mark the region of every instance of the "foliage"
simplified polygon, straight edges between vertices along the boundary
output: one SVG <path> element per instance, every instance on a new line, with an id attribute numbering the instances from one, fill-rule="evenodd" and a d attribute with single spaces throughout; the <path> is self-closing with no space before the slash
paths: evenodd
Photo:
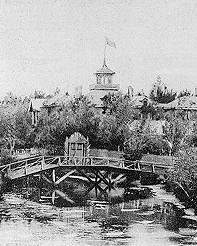
<path id="1" fill-rule="evenodd" d="M 134 111 L 131 106 L 129 97 L 125 96 L 121 93 L 118 93 L 114 94 L 110 94 L 106 95 L 102 98 L 104 111 L 102 112 L 104 113 L 108 112 L 110 115 L 114 115 L 117 119 L 125 123 L 126 123 L 132 119 L 134 112 Z"/>
<path id="2" fill-rule="evenodd" d="M 2 149 L 0 153 L 0 164 L 1 166 L 4 165 L 11 163 L 15 161 L 15 158 L 10 154 L 10 150 L 8 149 Z"/>
<path id="3" fill-rule="evenodd" d="M 30 142 L 30 136 L 32 131 L 31 124 L 31 120 L 30 116 L 27 112 L 27 104 L 20 100 L 13 100 L 15 101 L 10 102 L 5 105 L 0 106 L 0 132 L 1 146 L 10 150 L 10 153 L 12 153 L 16 145 L 19 147 L 20 146 L 26 146 L 31 143 Z"/>
<path id="4" fill-rule="evenodd" d="M 50 153 L 57 154 L 63 154 L 64 148 L 64 142 L 67 136 L 69 136 L 75 132 L 79 132 L 85 136 L 89 136 L 90 142 L 94 144 L 96 140 L 96 136 L 98 125 L 99 125 L 98 118 L 94 111 L 94 106 L 90 103 L 86 97 L 82 96 L 79 98 L 75 98 L 66 105 L 62 105 L 62 109 L 54 110 L 49 116 L 46 112 L 42 112 L 39 122 L 37 130 L 36 139 L 36 144 L 40 147 L 47 148 Z"/>
<path id="5" fill-rule="evenodd" d="M 126 158 L 132 160 L 137 160 L 141 158 L 143 154 L 168 155 L 167 154 L 169 153 L 169 149 L 168 145 L 161 135 L 159 136 L 153 132 L 151 130 L 149 125 L 146 126 L 142 125 L 139 121 L 139 124 L 134 127 L 130 131 L 128 135 L 127 133 L 127 138 L 125 141 L 124 145 L 124 149 L 126 154 Z"/>
<path id="6" fill-rule="evenodd" d="M 18 98 L 11 94 L 7 95 L 5 102 L 0 108 L 0 132 L 1 144 L 12 152 L 15 147 L 39 147 L 47 149 L 52 154 L 63 154 L 64 150 L 64 140 L 74 132 L 79 132 L 90 139 L 91 148 L 105 148 L 109 150 L 114 150 L 123 149 L 134 158 L 139 158 L 141 154 L 145 153 L 160 154 L 165 154 L 170 152 L 168 143 L 172 144 L 172 153 L 174 153 L 183 145 L 189 143 L 186 131 L 186 127 L 188 123 L 177 119 L 168 118 L 165 129 L 165 138 L 159 136 L 155 133 L 150 131 L 146 125 L 147 120 L 139 120 L 139 113 L 149 114 L 158 119 L 163 118 L 163 113 L 162 109 L 155 109 L 153 104 L 144 104 L 140 111 L 136 113 L 136 110 L 132 108 L 130 98 L 120 93 L 106 95 L 103 99 L 104 112 L 99 111 L 85 96 L 76 97 L 57 108 L 53 108 L 50 114 L 43 109 L 39 115 L 39 122 L 36 128 L 31 128 L 31 122 L 30 115 L 27 111 L 28 101 Z M 135 122 L 136 116 L 140 124 L 134 130 L 130 129 L 131 122 Z M 59 93 L 59 89 L 57 89 L 55 94 Z M 42 95 L 44 93 L 37 93 Z"/>
<path id="7" fill-rule="evenodd" d="M 92 148 L 105 148 L 111 150 L 117 150 L 118 147 L 123 148 L 124 140 L 128 130 L 127 124 L 131 119 L 133 114 L 128 99 L 119 94 L 117 95 L 109 95 L 109 97 L 105 99 L 105 103 L 108 109 L 105 114 L 103 114 L 95 108 L 95 107 L 84 95 L 78 98 L 74 98 L 60 109 L 54 111 L 49 115 L 45 111 L 40 115 L 40 119 L 37 130 L 36 139 L 36 144 L 40 147 L 46 147 L 50 152 L 54 149 L 53 153 L 59 153 L 63 154 L 64 144 L 65 138 L 75 132 L 79 132 L 85 136 L 88 136 Z"/>
<path id="8" fill-rule="evenodd" d="M 197 166 L 197 151 L 196 149 L 188 148 L 183 148 L 175 155 L 176 159 L 174 163 L 174 170 L 173 170 L 168 174 L 169 178 L 170 181 L 173 182 L 179 186 L 185 194 L 189 202 L 196 207 L 197 207 Z"/>
<path id="9" fill-rule="evenodd" d="M 180 98 L 180 97 L 189 96 L 192 94 L 191 91 L 190 91 L 186 89 L 186 90 L 181 91 L 178 95 L 177 97 Z"/>
<path id="10" fill-rule="evenodd" d="M 167 103 L 171 102 L 175 99 L 176 95 L 176 93 L 171 90 L 168 89 L 166 85 L 162 82 L 160 76 L 159 77 L 158 75 L 157 80 L 153 85 L 153 89 L 152 87 L 150 94 L 150 99 L 158 103 Z"/>
<path id="11" fill-rule="evenodd" d="M 42 99 L 46 97 L 46 93 L 40 90 L 40 91 L 35 90 L 34 93 L 33 97 L 36 99 Z"/>
<path id="12" fill-rule="evenodd" d="M 99 125 L 97 142 L 95 147 L 100 148 L 105 148 L 111 150 L 118 150 L 118 148 L 123 148 L 123 146 L 125 135 L 127 131 L 127 126 L 123 124 L 122 123 L 120 118 L 118 121 L 115 115 L 105 114 L 100 118 L 100 122 Z"/>
<path id="13" fill-rule="evenodd" d="M 188 145 L 189 135 L 189 122 L 186 120 L 180 119 L 182 118 L 171 117 L 166 121 L 164 129 L 165 139 L 171 149 L 171 153 L 173 154 L 177 152 L 180 148 L 186 145 Z"/>
<path id="14" fill-rule="evenodd" d="M 148 113 L 151 117 L 152 116 L 154 115 L 156 111 L 155 108 L 152 103 L 149 103 L 146 101 L 145 100 L 140 110 L 142 115 L 145 117 L 143 118 L 147 118 Z"/>

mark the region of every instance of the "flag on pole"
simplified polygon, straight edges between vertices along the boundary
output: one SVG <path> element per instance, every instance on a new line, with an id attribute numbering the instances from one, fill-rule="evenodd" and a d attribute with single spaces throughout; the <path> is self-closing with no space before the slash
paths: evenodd
<path id="1" fill-rule="evenodd" d="M 106 44 L 112 47 L 116 48 L 116 46 L 115 42 L 114 42 L 110 40 L 106 37 L 105 38 Z"/>

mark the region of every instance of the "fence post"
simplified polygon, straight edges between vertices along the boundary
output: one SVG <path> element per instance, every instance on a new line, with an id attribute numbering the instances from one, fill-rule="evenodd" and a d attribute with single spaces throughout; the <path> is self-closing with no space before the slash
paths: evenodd
<path id="1" fill-rule="evenodd" d="M 43 155 L 41 162 L 41 170 L 44 170 L 44 166 L 45 162 L 44 157 Z"/>
<path id="2" fill-rule="evenodd" d="M 138 167 L 138 171 L 139 170 L 141 169 L 139 160 L 137 163 Z"/>
<path id="3" fill-rule="evenodd" d="M 27 159 L 25 162 L 25 175 L 27 175 Z"/>
<path id="4" fill-rule="evenodd" d="M 61 166 L 61 157 L 58 157 L 58 166 Z"/>
<path id="5" fill-rule="evenodd" d="M 156 165 L 152 164 L 152 172 L 155 173 L 155 166 Z"/>

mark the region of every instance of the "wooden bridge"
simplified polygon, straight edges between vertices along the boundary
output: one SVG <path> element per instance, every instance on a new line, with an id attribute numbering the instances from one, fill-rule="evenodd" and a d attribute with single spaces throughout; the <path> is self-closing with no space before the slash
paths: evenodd
<path id="1" fill-rule="evenodd" d="M 21 187 L 21 189 L 35 190 L 36 188 L 39 192 L 39 200 L 50 199 L 54 203 L 56 198 L 61 198 L 73 204 L 73 201 L 66 192 L 65 184 L 68 179 L 84 182 L 87 188 L 87 195 L 94 189 L 96 197 L 101 196 L 107 197 L 109 192 L 113 189 L 115 189 L 118 184 L 126 180 L 128 183 L 140 179 L 142 175 L 153 176 L 164 173 L 174 166 L 165 164 L 146 161 L 139 161 L 135 162 L 127 161 L 121 155 L 117 155 L 116 158 L 109 156 L 95 156 L 90 154 L 89 149 L 89 143 L 87 139 L 79 133 L 75 133 L 69 137 L 71 138 L 66 138 L 65 147 L 65 156 L 36 156 L 17 161 L 7 165 L 0 166 L 1 177 L 7 177 L 12 183 L 15 186 Z"/>
<path id="2" fill-rule="evenodd" d="M 139 173 L 150 173 L 161 174 L 163 170 L 164 172 L 173 168 L 173 166 L 168 165 L 164 165 L 161 163 L 150 162 L 138 161 L 129 161 L 122 159 L 102 157 L 79 157 L 75 156 L 70 157 L 62 156 L 40 156 L 38 157 L 34 157 L 28 158 L 18 161 L 6 165 L 0 166 L 0 172 L 5 173 L 8 178 L 12 180 L 42 172 L 47 170 L 67 167 L 70 168 L 76 168 L 77 170 L 82 169 L 92 169 L 96 170 L 103 169 L 107 170 L 108 169 L 116 170 L 121 173 L 124 173 L 126 170 L 126 173 L 134 172 Z"/>
<path id="3" fill-rule="evenodd" d="M 9 178 L 14 183 L 18 182 L 18 180 L 23 180 L 22 187 L 30 188 L 32 183 L 36 184 L 36 187 L 42 189 L 40 199 L 51 199 L 52 203 L 54 203 L 56 198 L 60 197 L 72 203 L 72 201 L 66 193 L 62 189 L 62 185 L 66 179 L 79 180 L 86 182 L 88 185 L 87 193 L 94 189 L 96 196 L 101 195 L 106 197 L 108 192 L 109 192 L 116 187 L 117 183 L 125 179 L 139 180 L 142 174 L 150 175 L 159 174 L 173 168 L 172 166 L 153 163 L 137 162 L 126 161 L 123 159 L 99 157 L 56 156 L 39 156 L 25 159 L 6 165 L 0 167 L 0 171 L 4 176 Z M 45 192 L 43 193 L 44 188 Z"/>

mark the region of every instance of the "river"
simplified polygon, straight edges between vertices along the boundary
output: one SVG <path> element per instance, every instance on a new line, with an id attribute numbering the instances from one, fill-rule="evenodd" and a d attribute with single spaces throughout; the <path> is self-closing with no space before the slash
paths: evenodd
<path id="1" fill-rule="evenodd" d="M 0 245 L 13 246 L 57 246 L 61 245 L 72 246 L 109 246 L 113 245 L 122 246 L 147 246 L 154 246 L 193 245 L 197 245 L 197 236 L 193 235 L 185 235 L 177 223 L 178 219 L 173 211 L 167 215 L 163 213 L 164 201 L 160 196 L 154 196 L 148 199 L 134 200 L 112 205 L 104 204 L 94 205 L 83 207 L 66 207 L 62 208 L 33 202 L 11 193 L 6 193 L 0 203 Z"/>

